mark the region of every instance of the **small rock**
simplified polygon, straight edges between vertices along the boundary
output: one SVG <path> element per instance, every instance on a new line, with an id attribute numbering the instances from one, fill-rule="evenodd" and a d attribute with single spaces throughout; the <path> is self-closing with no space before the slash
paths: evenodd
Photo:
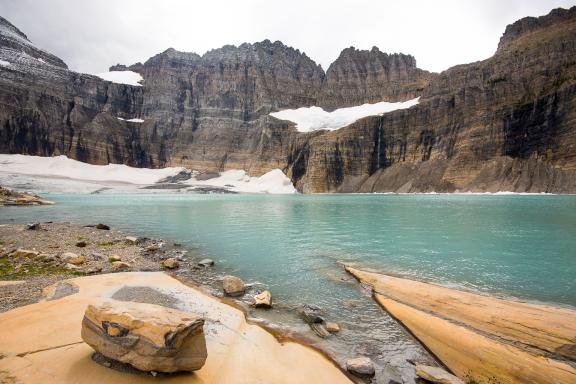
<path id="1" fill-rule="evenodd" d="M 365 357 L 356 358 L 350 359 L 346 362 L 346 369 L 352 374 L 359 377 L 373 377 L 375 374 L 375 370 L 373 362 L 369 358 Z"/>
<path id="2" fill-rule="evenodd" d="M 40 255 L 40 252 L 36 251 L 19 248 L 13 252 L 11 254 L 12 257 L 36 257 Z"/>
<path id="3" fill-rule="evenodd" d="M 110 230 L 110 227 L 109 226 L 105 224 L 100 223 L 95 226 L 96 229 L 105 230 Z"/>
<path id="4" fill-rule="evenodd" d="M 121 256 L 117 255 L 111 255 L 113 256 L 109 256 L 108 259 L 109 262 L 114 262 L 121 261 Z"/>
<path id="5" fill-rule="evenodd" d="M 179 267 L 179 262 L 174 258 L 169 258 L 167 259 L 162 261 L 161 264 L 164 267 L 170 269 L 174 269 Z"/>
<path id="6" fill-rule="evenodd" d="M 41 224 L 39 223 L 31 223 L 33 224 L 28 224 L 27 227 L 28 230 L 41 230 Z"/>
<path id="7" fill-rule="evenodd" d="M 125 239 L 126 243 L 133 245 L 136 245 L 140 243 L 141 242 L 141 238 L 133 236 L 126 236 Z"/>
<path id="8" fill-rule="evenodd" d="M 115 270 L 123 270 L 128 269 L 130 268 L 130 264 L 120 261 L 114 261 L 112 264 L 112 268 Z"/>
<path id="9" fill-rule="evenodd" d="M 70 263 L 66 263 L 64 267 L 65 269 L 70 270 L 79 270 L 82 269 L 78 266 Z"/>
<path id="10" fill-rule="evenodd" d="M 79 247 L 82 248 L 87 246 L 87 242 L 83 240 L 79 241 L 75 244 L 77 246 L 75 247 Z"/>
<path id="11" fill-rule="evenodd" d="M 242 296 L 245 292 L 245 285 L 243 281 L 239 278 L 231 275 L 226 275 L 223 280 L 223 288 L 226 295 L 233 296 Z"/>
<path id="12" fill-rule="evenodd" d="M 81 336 L 83 341 L 107 358 L 129 364 L 142 371 L 149 372 L 173 372 L 198 370 L 204 365 L 207 358 L 207 353 L 205 337 L 203 330 L 204 319 L 192 314 L 152 304 L 125 302 L 109 301 L 91 305 L 86 309 L 82 323 Z"/>
<path id="13" fill-rule="evenodd" d="M 325 338 L 329 336 L 329 333 L 325 327 L 322 323 L 310 323 L 309 325 L 313 332 L 318 336 L 322 338 Z"/>
<path id="14" fill-rule="evenodd" d="M 209 267 L 214 265 L 214 261 L 211 259 L 204 259 L 198 262 L 198 266 Z"/>
<path id="15" fill-rule="evenodd" d="M 108 368 L 109 368 L 111 367 L 111 363 L 109 361 L 105 361 L 103 364 L 103 366 L 107 367 Z"/>
<path id="16" fill-rule="evenodd" d="M 271 308 L 272 306 L 272 297 L 270 291 L 266 290 L 254 296 L 252 300 L 252 304 L 254 307 L 261 308 Z"/>
<path id="17" fill-rule="evenodd" d="M 321 316 L 322 312 L 321 308 L 313 305 L 308 304 L 304 304 L 299 310 L 299 312 L 304 321 L 309 324 L 319 323 L 323 323 L 324 321 L 323 317 Z"/>
<path id="18" fill-rule="evenodd" d="M 153 244 L 149 246 L 146 249 L 146 251 L 150 252 L 154 252 L 159 250 L 160 248 L 157 244 Z"/>
<path id="19" fill-rule="evenodd" d="M 68 263 L 76 265 L 80 265 L 84 263 L 86 259 L 82 256 L 71 252 L 66 252 L 60 255 L 60 259 L 67 262 Z"/>
<path id="20" fill-rule="evenodd" d="M 89 275 L 92 274 L 96 274 L 101 272 L 102 271 L 102 267 L 93 267 L 86 270 L 85 273 Z"/>
<path id="21" fill-rule="evenodd" d="M 151 371 L 150 374 L 154 377 L 156 377 L 158 373 L 155 371 Z"/>
<path id="22" fill-rule="evenodd" d="M 464 382 L 457 377 L 449 373 L 442 368 L 424 365 L 416 365 L 416 375 L 421 378 L 430 382 L 440 384 L 464 384 Z"/>
<path id="23" fill-rule="evenodd" d="M 340 328 L 338 324 L 334 322 L 326 322 L 326 330 L 331 333 L 335 333 L 340 332 Z"/>

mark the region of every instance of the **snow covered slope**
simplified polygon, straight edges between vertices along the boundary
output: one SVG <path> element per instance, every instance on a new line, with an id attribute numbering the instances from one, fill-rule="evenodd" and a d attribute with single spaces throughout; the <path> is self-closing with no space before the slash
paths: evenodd
<path id="1" fill-rule="evenodd" d="M 171 167 L 159 169 L 135 168 L 120 164 L 94 165 L 70 159 L 65 156 L 51 157 L 0 154 L 0 185 L 20 190 L 31 190 L 37 192 L 77 192 L 86 193 L 104 189 L 115 191 L 133 191 L 144 188 L 148 191 L 161 190 L 163 185 L 169 184 L 167 191 L 176 189 L 192 191 L 208 188 L 223 192 L 284 194 L 295 193 L 296 191 L 289 178 L 279 169 L 273 170 L 259 177 L 248 176 L 244 170 L 231 170 L 216 174 L 212 178 L 200 180 L 196 178 L 200 172 L 190 171 L 182 167 Z M 184 179 L 175 182 L 165 181 L 177 175 L 185 175 Z"/>
<path id="2" fill-rule="evenodd" d="M 349 125 L 359 119 L 369 116 L 378 115 L 400 109 L 406 109 L 418 104 L 419 97 L 411 100 L 403 102 L 381 102 L 373 104 L 364 104 L 359 106 L 337 109 L 332 112 L 328 112 L 319 107 L 304 107 L 296 109 L 290 109 L 272 113 L 269 114 L 278 119 L 291 121 L 296 123 L 296 128 L 301 132 L 308 132 L 325 129 L 326 130 L 335 130 Z"/>
<path id="3" fill-rule="evenodd" d="M 143 86 L 140 82 L 144 80 L 141 75 L 135 72 L 131 71 L 112 71 L 108 72 L 102 73 L 95 75 L 105 80 L 110 81 L 114 83 L 131 85 L 136 86 Z"/>

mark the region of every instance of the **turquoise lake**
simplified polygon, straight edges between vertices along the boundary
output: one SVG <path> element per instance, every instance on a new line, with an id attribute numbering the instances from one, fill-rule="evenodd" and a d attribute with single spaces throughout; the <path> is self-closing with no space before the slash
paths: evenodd
<path id="1" fill-rule="evenodd" d="M 352 352 L 376 355 L 402 372 L 405 357 L 421 355 L 425 352 L 376 306 L 356 282 L 345 274 L 339 262 L 353 262 L 360 266 L 457 287 L 525 300 L 576 306 L 576 196 L 530 195 L 215 195 L 168 193 L 119 193 L 115 194 L 44 195 L 58 203 L 53 206 L 18 208 L 3 208 L 0 212 L 0 222 L 69 221 L 91 224 L 102 222 L 127 231 L 183 243 L 194 257 L 208 257 L 214 259 L 220 272 L 237 274 L 246 281 L 265 286 L 273 292 L 275 303 L 284 308 L 292 308 L 302 303 L 311 303 L 326 309 L 329 317 L 335 318 L 353 332 L 332 343 L 345 343 Z M 363 311 L 343 305 L 347 302 L 360 302 Z M 381 342 L 376 350 L 368 344 L 370 340 Z"/>

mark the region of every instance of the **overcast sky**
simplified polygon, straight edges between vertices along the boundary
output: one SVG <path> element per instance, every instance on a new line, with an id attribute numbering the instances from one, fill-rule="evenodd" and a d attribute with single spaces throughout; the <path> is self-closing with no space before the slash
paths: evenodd
<path id="1" fill-rule="evenodd" d="M 400 52 L 414 55 L 420 68 L 438 72 L 454 65 L 485 59 L 493 54 L 506 25 L 522 17 L 542 15 L 557 7 L 569 7 L 576 4 L 576 0 L 486 0 L 480 1 L 464 0 L 399 0 L 395 1 L 381 0 L 328 1 L 318 0 L 206 0 L 202 1 L 158 0 L 0 0 L 0 14 L 18 27 L 38 46 L 62 58 L 73 70 L 89 73 L 105 72 L 109 66 L 117 63 L 130 64 L 141 61 L 170 47 L 202 54 L 208 50 L 227 44 L 239 45 L 244 42 L 254 42 L 266 39 L 279 40 L 302 51 L 326 69 L 338 56 L 341 50 L 350 46 L 366 50 L 375 45 L 385 52 Z"/>

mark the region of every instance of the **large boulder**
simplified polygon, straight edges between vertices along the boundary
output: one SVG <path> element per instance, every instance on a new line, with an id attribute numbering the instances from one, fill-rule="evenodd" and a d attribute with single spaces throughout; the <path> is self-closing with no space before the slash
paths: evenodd
<path id="1" fill-rule="evenodd" d="M 416 372 L 417 376 L 427 381 L 432 383 L 443 384 L 465 384 L 462 380 L 455 376 L 449 373 L 442 368 L 424 365 L 416 365 Z"/>
<path id="2" fill-rule="evenodd" d="M 207 354 L 205 338 L 203 330 L 204 319 L 188 313 L 156 305 L 139 303 L 114 301 L 110 300 L 99 304 L 89 305 L 85 313 L 82 323 L 81 338 L 98 352 L 107 357 L 133 366 L 143 371 L 172 372 L 199 370 L 205 363 Z"/>
<path id="3" fill-rule="evenodd" d="M 231 275 L 226 275 L 223 280 L 223 289 L 226 295 L 233 296 L 242 296 L 245 292 L 245 285 L 243 281 L 239 278 Z"/>

